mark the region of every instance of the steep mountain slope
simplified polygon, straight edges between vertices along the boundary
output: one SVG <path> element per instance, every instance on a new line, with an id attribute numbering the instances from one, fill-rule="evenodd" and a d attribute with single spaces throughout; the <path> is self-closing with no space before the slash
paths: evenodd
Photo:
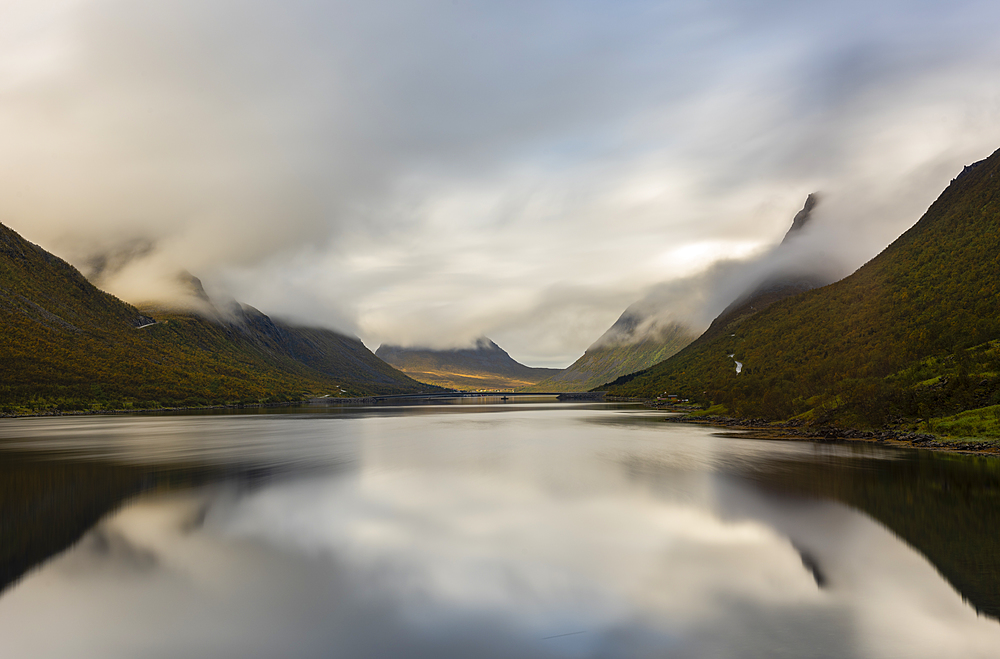
<path id="1" fill-rule="evenodd" d="M 731 303 L 715 318 L 708 329 L 698 340 L 702 341 L 726 331 L 729 326 L 739 322 L 765 309 L 772 304 L 788 297 L 831 283 L 832 279 L 824 268 L 817 268 L 815 263 L 794 262 L 780 266 L 776 266 L 761 282 L 750 288 Z M 808 195 L 803 207 L 794 217 L 791 226 L 780 244 L 766 257 L 767 261 L 780 263 L 784 255 L 795 248 L 794 241 L 812 220 L 813 212 L 819 201 L 819 196 L 814 193 Z"/>
<path id="2" fill-rule="evenodd" d="M 687 327 L 678 323 L 670 323 L 649 329 L 644 327 L 644 317 L 629 309 L 577 360 L 565 369 L 531 387 L 527 387 L 524 391 L 567 392 L 579 392 L 586 391 L 620 376 L 645 369 L 675 354 L 695 338 L 695 334 Z"/>
<path id="3" fill-rule="evenodd" d="M 482 337 L 477 340 L 474 348 L 445 350 L 436 350 L 382 345 L 376 350 L 375 355 L 419 381 L 451 388 L 468 390 L 521 388 L 538 382 L 558 372 L 558 369 L 528 367 L 516 361 L 490 339 Z"/>
<path id="4" fill-rule="evenodd" d="M 393 370 L 371 354 L 358 340 L 331 332 L 282 326 L 256 311 L 225 321 L 180 313 L 142 312 L 91 285 L 76 269 L 0 224 L 0 411 L 145 406 L 293 399 L 309 392 L 337 394 L 342 390 L 357 393 L 417 391 L 428 388 Z"/>
<path id="5" fill-rule="evenodd" d="M 736 414 L 780 418 L 803 414 L 805 418 L 854 424 L 879 425 L 899 415 L 910 417 L 940 415 L 1000 402 L 1000 351 L 992 341 L 1000 338 L 1000 155 L 998 151 L 987 159 L 965 168 L 916 224 L 870 262 L 842 281 L 777 302 L 724 333 L 699 341 L 668 360 L 640 374 L 619 379 L 609 390 L 619 394 L 652 396 L 670 391 L 704 402 L 720 403 Z M 733 360 L 745 364 L 738 375 Z"/>
<path id="6" fill-rule="evenodd" d="M 409 393 L 415 391 L 427 391 L 434 388 L 417 382 L 374 355 L 359 339 L 326 329 L 300 326 L 274 320 L 249 305 L 238 304 L 233 310 L 234 319 L 228 324 L 233 330 L 242 334 L 244 340 L 282 357 L 287 356 L 317 372 L 343 382 L 345 387 L 380 393 Z"/>
<path id="7" fill-rule="evenodd" d="M 814 262 L 786 258 L 796 249 L 795 239 L 810 222 L 819 198 L 817 194 L 809 194 L 803 207 L 795 216 L 781 244 L 769 253 L 757 266 L 765 268 L 768 274 L 757 283 L 752 285 L 720 314 L 702 336 L 698 337 L 693 330 L 683 324 L 667 320 L 670 310 L 647 299 L 631 305 L 608 330 L 572 365 L 552 377 L 526 389 L 526 391 L 586 391 L 625 375 L 649 368 L 675 354 L 696 339 L 703 341 L 780 300 L 828 283 L 832 279 Z"/>

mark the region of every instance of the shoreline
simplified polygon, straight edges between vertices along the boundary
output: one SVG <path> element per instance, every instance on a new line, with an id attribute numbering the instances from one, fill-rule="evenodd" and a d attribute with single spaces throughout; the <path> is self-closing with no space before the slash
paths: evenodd
<path id="1" fill-rule="evenodd" d="M 162 412 L 195 411 L 230 409 L 247 409 L 270 408 L 300 406 L 308 403 L 304 401 L 286 401 L 282 402 L 258 403 L 227 404 L 200 406 L 189 406 L 103 410 L 54 410 L 21 414 L 0 414 L 0 419 L 41 418 L 48 417 L 110 415 L 114 416 L 132 414 L 140 414 Z"/>
<path id="2" fill-rule="evenodd" d="M 677 416 L 667 417 L 663 421 L 674 423 L 686 423 L 716 427 L 727 430 L 739 431 L 738 436 L 765 439 L 800 441 L 810 441 L 816 443 L 834 443 L 863 442 L 877 445 L 992 457 L 1000 457 L 1000 440 L 968 441 L 944 441 L 939 437 L 931 434 L 889 429 L 877 431 L 829 427 L 812 428 L 801 422 L 771 422 L 761 419 L 747 419 L 719 416 L 707 416 L 695 417 L 689 416 L 689 409 L 682 409 Z M 648 400 L 647 405 L 654 409 L 669 411 L 668 407 L 657 406 Z"/>
<path id="3" fill-rule="evenodd" d="M 454 397 L 526 397 L 553 396 L 562 401 L 604 401 L 603 392 L 562 393 L 476 392 L 422 392 L 409 394 L 386 394 L 355 397 L 310 397 L 295 401 L 282 401 L 259 403 L 239 403 L 196 406 L 91 410 L 51 410 L 18 414 L 0 413 L 0 419 L 9 418 L 32 418 L 70 416 L 118 415 L 190 411 L 253 409 L 291 407 L 314 407 L 340 405 L 374 405 L 382 403 L 409 400 L 430 400 Z"/>
<path id="4" fill-rule="evenodd" d="M 102 410 L 56 410 L 18 414 L 0 414 L 0 419 L 11 418 L 40 418 L 70 416 L 86 416 L 105 415 L 116 416 L 132 414 L 144 414 L 166 412 L 254 409 L 292 407 L 317 407 L 323 405 L 373 404 L 379 402 L 379 396 L 364 397 L 313 399 L 305 399 L 297 401 L 283 401 L 279 402 L 226 404 L 199 406 L 188 406 Z M 325 401 L 320 403 L 314 402 L 318 400 Z"/>

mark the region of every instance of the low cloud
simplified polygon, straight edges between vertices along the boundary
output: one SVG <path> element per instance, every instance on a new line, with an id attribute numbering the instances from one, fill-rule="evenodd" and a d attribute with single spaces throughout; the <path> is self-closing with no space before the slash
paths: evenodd
<path id="1" fill-rule="evenodd" d="M 111 0 L 13 0 L 0 7 L 1 221 L 81 267 L 140 245 L 151 246 L 100 280 L 107 289 L 133 301 L 171 294 L 169 282 L 183 269 L 202 278 L 208 290 L 228 294 L 273 314 L 358 333 L 368 342 L 458 344 L 485 333 L 524 362 L 563 366 L 577 357 L 629 305 L 659 283 L 700 281 L 676 314 L 704 318 L 729 291 L 713 288 L 713 263 L 762 252 L 778 240 L 808 191 L 824 190 L 830 250 L 847 271 L 866 261 L 914 222 L 958 170 L 1000 146 L 1000 47 L 995 40 L 996 5 L 972 0 L 939 7 L 902 2 L 791 5 L 777 0 L 738 3 L 722 0 L 690 6 L 636 2 L 614 7 L 556 0 L 529 3 L 355 2 L 180 0 L 167 6 Z"/>

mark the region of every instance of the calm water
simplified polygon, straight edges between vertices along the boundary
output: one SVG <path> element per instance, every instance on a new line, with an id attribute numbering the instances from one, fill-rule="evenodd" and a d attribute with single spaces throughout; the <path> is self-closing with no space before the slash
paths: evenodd
<path id="1" fill-rule="evenodd" d="M 864 446 L 826 445 L 720 436 L 707 428 L 666 423 L 656 412 L 606 405 L 500 404 L 300 411 L 269 414 L 59 418 L 0 421 L 0 586 L 0 657 L 413 657 L 1000 657 L 1000 471 L 994 461 Z"/>

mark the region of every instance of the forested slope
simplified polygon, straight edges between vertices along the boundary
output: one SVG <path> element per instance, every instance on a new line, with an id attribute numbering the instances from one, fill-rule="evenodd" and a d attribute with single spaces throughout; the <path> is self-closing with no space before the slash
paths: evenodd
<path id="1" fill-rule="evenodd" d="M 1000 338 L 1000 152 L 964 169 L 917 223 L 859 271 L 839 282 L 780 301 L 746 320 L 730 325 L 727 332 L 696 342 L 670 359 L 642 373 L 619 379 L 608 388 L 613 394 L 651 396 L 672 392 L 705 403 L 723 404 L 732 413 L 776 419 L 799 415 L 818 420 L 877 426 L 900 416 L 911 418 L 943 415 L 1000 402 L 1000 352 L 992 341 Z M 733 361 L 743 362 L 742 373 L 736 374 Z"/>
<path id="2" fill-rule="evenodd" d="M 148 315 L 93 286 L 73 267 L 0 224 L 0 412 L 11 413 L 52 409 L 95 409 L 291 400 L 310 394 L 400 393 L 428 389 L 380 361 L 357 340 L 330 331 L 283 326 L 255 311 L 225 321 L 201 316 L 158 312 Z"/>

